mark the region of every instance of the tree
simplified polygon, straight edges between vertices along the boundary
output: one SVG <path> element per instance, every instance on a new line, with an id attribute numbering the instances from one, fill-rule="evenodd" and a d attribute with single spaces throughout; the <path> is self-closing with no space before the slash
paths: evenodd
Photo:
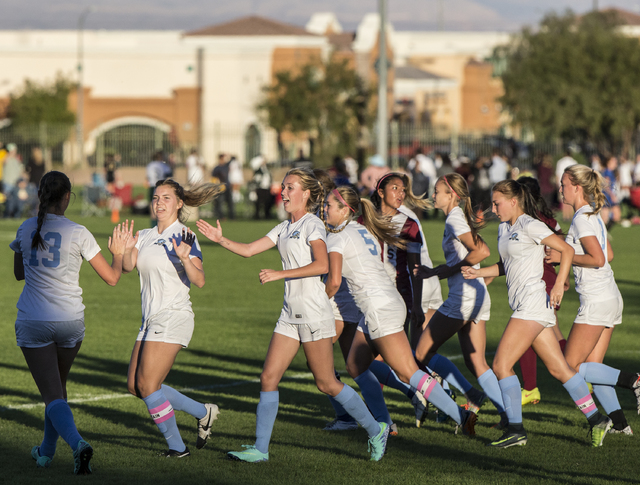
<path id="1" fill-rule="evenodd" d="M 500 101 L 510 113 L 514 122 L 531 129 L 538 138 L 562 137 L 594 142 L 601 152 L 610 152 L 622 146 L 628 148 L 635 136 L 640 118 L 640 45 L 637 38 L 626 37 L 618 28 L 620 23 L 615 13 L 595 12 L 579 17 L 568 10 L 564 15 L 548 14 L 542 21 L 537 31 L 526 28 L 507 46 L 497 49 L 493 57 L 506 59 L 506 66 L 502 76 L 505 92 Z"/>
<path id="2" fill-rule="evenodd" d="M 54 146 L 66 140 L 69 134 L 69 129 L 75 124 L 75 114 L 68 109 L 68 96 L 75 85 L 59 75 L 53 83 L 40 83 L 27 79 L 19 94 L 11 94 L 8 110 L 8 116 L 12 121 L 14 132 L 19 135 L 27 142 L 38 142 L 50 146 Z"/>
<path id="3" fill-rule="evenodd" d="M 363 127 L 370 125 L 372 116 L 369 108 L 371 93 L 362 80 L 344 61 L 330 60 L 326 62 L 318 61 L 304 65 L 297 74 L 287 71 L 277 72 L 274 85 L 263 87 L 264 98 L 258 106 L 258 110 L 265 114 L 269 125 L 278 133 L 279 139 L 283 132 L 290 132 L 296 135 L 306 135 L 313 143 L 316 150 L 314 157 L 320 165 L 328 165 L 335 153 L 344 155 L 355 152 Z"/>

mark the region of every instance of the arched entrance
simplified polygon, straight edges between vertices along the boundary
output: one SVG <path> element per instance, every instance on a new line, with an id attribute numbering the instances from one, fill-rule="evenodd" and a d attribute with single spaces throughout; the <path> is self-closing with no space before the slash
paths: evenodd
<path id="1" fill-rule="evenodd" d="M 253 158 L 261 153 L 261 134 L 258 128 L 255 124 L 251 124 L 247 129 L 245 133 L 245 162 L 247 163 L 253 159 Z"/>

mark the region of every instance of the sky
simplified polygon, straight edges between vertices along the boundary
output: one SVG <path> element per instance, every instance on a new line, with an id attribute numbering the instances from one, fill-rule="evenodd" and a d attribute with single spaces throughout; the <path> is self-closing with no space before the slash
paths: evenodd
<path id="1" fill-rule="evenodd" d="M 208 0 L 1 0 L 0 29 L 76 29 L 81 14 L 86 8 L 94 7 L 86 18 L 85 29 L 192 30 L 224 22 L 247 15 L 259 15 L 303 27 L 314 12 L 334 12 L 345 30 L 353 31 L 366 13 L 376 11 L 378 7 L 378 0 L 237 0 L 230 1 Z M 548 11 L 564 12 L 567 8 L 582 14 L 593 8 L 595 2 L 599 8 L 615 7 L 640 14 L 640 0 L 391 0 L 387 0 L 389 19 L 396 30 L 436 30 L 441 22 L 445 30 L 483 30 L 516 31 L 526 25 L 535 26 Z"/>

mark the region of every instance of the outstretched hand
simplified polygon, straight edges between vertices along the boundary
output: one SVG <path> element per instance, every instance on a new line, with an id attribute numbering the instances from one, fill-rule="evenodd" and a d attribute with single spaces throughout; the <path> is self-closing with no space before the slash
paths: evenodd
<path id="1" fill-rule="evenodd" d="M 180 260 L 184 260 L 188 258 L 192 247 L 195 241 L 195 234 L 189 229 L 183 227 L 182 233 L 182 237 L 180 241 L 176 242 L 175 238 L 172 238 L 173 247 L 176 254 Z"/>
<path id="2" fill-rule="evenodd" d="M 114 227 L 112 236 L 108 239 L 108 248 L 112 255 L 124 255 L 127 243 L 130 236 L 129 232 L 124 226 L 124 224 L 119 224 Z"/>
<path id="3" fill-rule="evenodd" d="M 221 226 L 219 220 L 217 220 L 217 227 L 213 227 L 211 224 L 201 219 L 196 222 L 199 231 L 206 237 L 210 240 L 214 242 L 219 243 L 222 238 L 222 231 Z"/>
<path id="4" fill-rule="evenodd" d="M 134 225 L 134 220 L 131 220 L 130 226 L 128 218 L 122 225 L 122 230 L 128 233 L 128 238 L 125 245 L 125 252 L 130 252 L 134 248 L 137 243 L 139 235 L 139 231 L 135 233 L 135 237 L 133 233 Z"/>

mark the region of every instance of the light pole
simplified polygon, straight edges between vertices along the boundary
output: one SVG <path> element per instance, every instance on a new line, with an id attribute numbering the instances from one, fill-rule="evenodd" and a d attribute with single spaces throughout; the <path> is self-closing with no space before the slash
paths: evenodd
<path id="1" fill-rule="evenodd" d="M 77 94 L 76 133 L 78 154 L 78 158 L 81 165 L 84 165 L 83 115 L 83 30 L 85 20 L 89 13 L 95 9 L 92 5 L 83 10 L 78 19 L 78 24 L 77 28 L 78 36 L 78 56 L 77 69 L 78 73 Z"/>
<path id="2" fill-rule="evenodd" d="M 387 164 L 388 152 L 388 138 L 387 93 L 387 67 L 386 44 L 386 0 L 379 0 L 380 31 L 379 36 L 378 76 L 378 125 L 377 152 Z"/>

